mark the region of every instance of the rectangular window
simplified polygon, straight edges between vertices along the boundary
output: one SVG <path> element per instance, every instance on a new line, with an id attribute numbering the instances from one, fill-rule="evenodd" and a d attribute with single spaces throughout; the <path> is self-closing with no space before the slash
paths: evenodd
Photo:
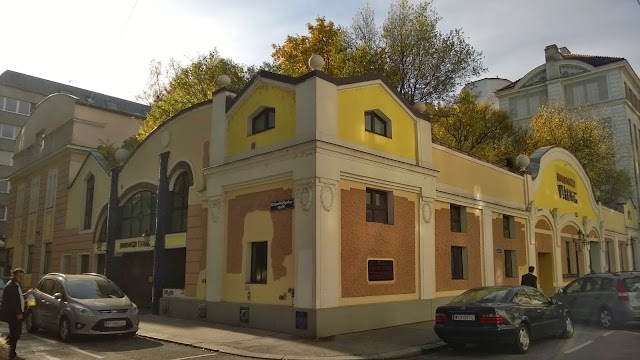
<path id="1" fill-rule="evenodd" d="M 27 266 L 26 267 L 26 274 L 30 274 L 34 272 L 33 265 L 34 249 L 34 245 L 27 245 L 27 257 L 26 262 Z"/>
<path id="2" fill-rule="evenodd" d="M 391 137 L 390 130 L 390 123 L 385 119 L 381 115 L 375 111 L 367 111 L 364 113 L 365 125 L 365 130 L 376 134 L 390 138 Z"/>
<path id="3" fill-rule="evenodd" d="M 30 114 L 31 103 L 24 101 L 10 98 L 6 97 L 0 97 L 0 111 L 4 111 L 26 115 Z"/>
<path id="4" fill-rule="evenodd" d="M 0 150 L 0 165 L 9 166 L 13 166 L 14 163 L 13 158 L 13 152 Z"/>
<path id="5" fill-rule="evenodd" d="M 605 75 L 599 77 L 571 83 L 565 86 L 565 94 L 567 101 L 567 105 L 570 107 L 593 104 L 598 102 L 605 101 L 609 99 L 607 76 Z"/>
<path id="6" fill-rule="evenodd" d="M 85 230 L 87 229 L 91 229 L 92 223 L 92 213 L 94 202 L 94 196 L 95 178 L 92 173 L 86 180 L 85 193 L 85 199 L 84 220 L 83 225 Z"/>
<path id="7" fill-rule="evenodd" d="M 505 259 L 505 276 L 509 278 L 513 278 L 517 277 L 517 262 L 516 251 L 512 250 L 506 250 L 504 251 Z"/>
<path id="8" fill-rule="evenodd" d="M 565 245 L 566 251 L 567 272 L 568 274 L 572 274 L 571 253 L 571 245 L 569 241 L 566 241 Z"/>
<path id="9" fill-rule="evenodd" d="M 60 270 L 61 273 L 66 274 L 70 273 L 71 261 L 71 255 L 62 255 L 61 257 Z"/>
<path id="10" fill-rule="evenodd" d="M 452 204 L 450 204 L 450 213 L 451 231 L 458 233 L 466 233 L 466 207 Z"/>
<path id="11" fill-rule="evenodd" d="M 451 249 L 451 263 L 452 279 L 457 280 L 463 279 L 467 279 L 467 247 L 462 247 L 452 246 Z"/>
<path id="12" fill-rule="evenodd" d="M 44 260 L 43 265 L 43 272 L 44 274 L 48 274 L 50 272 L 50 268 L 52 252 L 52 242 L 51 244 L 50 242 L 45 244 Z"/>
<path id="13" fill-rule="evenodd" d="M 507 215 L 503 215 L 503 234 L 504 238 L 512 239 L 515 238 L 515 218 L 512 216 Z"/>
<path id="14" fill-rule="evenodd" d="M 37 211 L 40 186 L 40 179 L 41 178 L 37 177 L 32 179 L 30 188 L 29 207 L 29 214 L 34 213 Z"/>
<path id="15" fill-rule="evenodd" d="M 1 125 L 0 123 L 0 138 L 15 140 L 20 130 L 20 127 L 12 125 L 2 123 Z"/>
<path id="16" fill-rule="evenodd" d="M 48 175 L 46 193 L 45 204 L 45 208 L 48 209 L 54 207 L 57 189 L 57 168 L 49 171 Z"/>
<path id="17" fill-rule="evenodd" d="M 10 188 L 10 184 L 8 179 L 0 179 L 0 193 L 9 193 Z"/>
<path id="18" fill-rule="evenodd" d="M 374 282 L 377 281 L 394 281 L 394 260 L 375 260 L 368 260 L 368 281 Z"/>
<path id="19" fill-rule="evenodd" d="M 275 128 L 275 108 L 265 108 L 252 118 L 251 123 L 252 126 L 250 134 L 255 134 L 271 129 Z"/>
<path id="20" fill-rule="evenodd" d="M 97 254 L 96 257 L 96 272 L 100 274 L 105 274 L 105 254 Z"/>
<path id="21" fill-rule="evenodd" d="M 83 254 L 78 257 L 79 264 L 78 265 L 77 269 L 79 274 L 82 274 L 91 272 L 90 269 L 89 265 L 90 257 L 88 254 Z"/>
<path id="22" fill-rule="evenodd" d="M 367 188 L 366 191 L 366 218 L 367 222 L 374 222 L 386 224 L 392 224 L 390 213 L 393 196 L 391 192 Z"/>
<path id="23" fill-rule="evenodd" d="M 7 206 L 5 205 L 0 205 L 0 221 L 6 221 L 7 219 Z"/>
<path id="24" fill-rule="evenodd" d="M 251 243 L 251 266 L 250 283 L 258 283 L 267 284 L 267 270 L 268 248 L 268 242 L 264 241 L 265 242 L 255 242 Z"/>

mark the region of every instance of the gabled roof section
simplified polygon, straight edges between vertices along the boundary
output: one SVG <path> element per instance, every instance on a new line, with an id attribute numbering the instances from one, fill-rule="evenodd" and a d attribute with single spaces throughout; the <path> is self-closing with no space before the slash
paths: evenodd
<path id="1" fill-rule="evenodd" d="M 109 171 L 109 166 L 107 161 L 99 152 L 95 150 L 91 150 L 87 155 L 80 167 L 80 170 L 82 169 L 90 158 L 94 158 L 107 175 L 109 174 L 110 170 Z M 68 188 L 71 188 L 74 184 L 80 173 L 80 171 L 79 170 L 78 172 L 74 178 L 69 185 Z"/>
<path id="2" fill-rule="evenodd" d="M 362 75 L 349 77 L 339 78 L 329 75 L 321 71 L 317 70 L 312 71 L 298 77 L 293 77 L 263 70 L 261 70 L 239 91 L 235 97 L 227 97 L 227 109 L 228 111 L 259 78 L 263 78 L 272 80 L 287 84 L 296 85 L 312 78 L 317 77 L 329 82 L 337 86 L 354 84 L 358 83 L 378 80 L 384 83 L 386 87 L 393 91 L 395 95 L 416 117 L 429 121 L 428 115 L 417 111 L 405 97 L 381 75 L 374 74 L 370 75 Z M 213 93 L 213 95 L 221 91 L 226 91 L 226 88 L 220 88 Z"/>
<path id="3" fill-rule="evenodd" d="M 96 92 L 48 80 L 10 70 L 5 70 L 0 76 L 0 84 L 11 87 L 47 96 L 56 93 L 65 93 L 78 98 L 81 102 L 105 109 L 114 110 L 134 116 L 139 117 L 145 117 L 150 108 L 149 106 Z"/>

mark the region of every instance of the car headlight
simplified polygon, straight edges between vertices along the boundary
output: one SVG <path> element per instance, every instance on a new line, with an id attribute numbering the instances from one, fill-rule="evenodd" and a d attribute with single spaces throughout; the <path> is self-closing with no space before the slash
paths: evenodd
<path id="1" fill-rule="evenodd" d="M 137 314 L 138 312 L 138 308 L 136 304 L 132 303 L 131 308 L 132 314 Z"/>
<path id="2" fill-rule="evenodd" d="M 83 316 L 88 316 L 90 317 L 95 315 L 92 311 L 84 307 L 76 306 L 74 306 L 74 308 L 77 314 Z"/>

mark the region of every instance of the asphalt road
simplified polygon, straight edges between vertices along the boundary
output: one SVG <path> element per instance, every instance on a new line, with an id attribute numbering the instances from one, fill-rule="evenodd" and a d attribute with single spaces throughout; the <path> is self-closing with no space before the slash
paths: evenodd
<path id="1" fill-rule="evenodd" d="M 241 358 L 200 349 L 138 337 L 128 339 L 116 336 L 100 337 L 92 337 L 75 339 L 69 344 L 60 342 L 55 335 L 44 332 L 33 334 L 23 332 L 17 348 L 17 354 L 28 360 L 94 360 L 98 359 L 131 360 L 187 360 L 191 359 L 200 360 L 237 360 Z M 9 332 L 5 323 L 0 323 L 0 331 L 3 337 Z"/>
<path id="2" fill-rule="evenodd" d="M 415 360 L 464 359 L 507 359 L 528 360 L 532 359 L 557 360 L 588 360 L 592 359 L 625 360 L 637 359 L 640 352 L 640 323 L 631 323 L 610 331 L 585 324 L 576 324 L 575 335 L 570 339 L 542 339 L 533 343 L 528 353 L 523 355 L 513 353 L 509 350 L 498 347 L 480 346 L 469 346 L 460 352 L 448 348 L 426 354 L 420 357 L 414 358 Z"/>

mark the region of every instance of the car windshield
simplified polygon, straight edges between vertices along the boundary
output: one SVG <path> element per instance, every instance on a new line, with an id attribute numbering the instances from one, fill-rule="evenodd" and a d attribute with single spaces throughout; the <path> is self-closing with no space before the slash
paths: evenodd
<path id="1" fill-rule="evenodd" d="M 451 302 L 456 303 L 490 303 L 499 302 L 503 301 L 505 297 L 509 291 L 509 289 L 497 288 L 483 288 L 481 289 L 473 289 L 469 290 L 457 297 Z"/>
<path id="2" fill-rule="evenodd" d="M 624 279 L 625 284 L 629 292 L 640 292 L 640 277 L 636 276 L 635 277 L 631 277 Z"/>
<path id="3" fill-rule="evenodd" d="M 113 283 L 108 280 L 100 278 L 93 279 L 71 279 L 67 281 L 66 286 L 67 286 L 68 296 L 78 299 L 92 299 L 115 298 L 123 298 L 124 294 Z"/>

